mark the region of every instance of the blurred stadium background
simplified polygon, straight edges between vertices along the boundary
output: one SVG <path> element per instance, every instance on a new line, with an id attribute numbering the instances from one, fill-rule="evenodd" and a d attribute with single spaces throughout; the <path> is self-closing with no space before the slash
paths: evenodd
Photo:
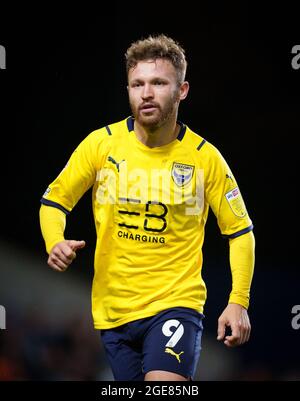
<path id="1" fill-rule="evenodd" d="M 130 42 L 151 33 L 164 32 L 178 40 L 186 49 L 189 64 L 187 78 L 191 84 L 189 97 L 180 107 L 180 118 L 221 150 L 237 178 L 254 224 L 257 243 L 256 266 L 249 313 L 252 325 L 252 340 L 243 347 L 230 350 L 216 341 L 217 318 L 226 305 L 230 284 L 227 242 L 221 238 L 214 217 L 210 216 L 207 226 L 203 272 L 208 288 L 208 298 L 205 311 L 203 348 L 196 380 L 300 380 L 300 331 L 292 328 L 292 306 L 300 304 L 297 199 L 295 194 L 298 178 L 300 70 L 291 69 L 291 48 L 300 42 L 295 34 L 292 9 L 256 10 L 246 2 L 218 7 L 206 5 L 197 9 L 191 4 L 181 11 L 172 5 L 167 9 L 145 10 L 133 2 L 129 9 L 125 3 L 111 2 L 111 8 L 103 8 L 100 14 L 81 15 L 81 20 L 59 18 L 57 14 L 50 24 L 42 14 L 31 23 L 30 19 L 16 20 L 13 14 L 3 12 L 4 20 L 14 20 L 14 24 L 0 24 L 0 44 L 5 46 L 7 53 L 7 70 L 0 70 L 1 106 L 0 111 L 1 137 L 8 141 L 1 149 L 2 216 L 0 238 L 0 304 L 6 308 L 6 330 L 0 330 L 0 380 L 112 380 L 97 330 L 93 329 L 90 304 L 90 290 L 93 272 L 94 226 L 91 211 L 90 193 L 86 194 L 68 218 L 67 237 L 87 240 L 87 246 L 65 274 L 57 274 L 49 269 L 38 220 L 39 200 L 48 184 L 59 172 L 75 147 L 92 130 L 121 119 L 130 113 L 127 98 L 123 55 Z M 279 33 L 278 26 L 289 26 Z"/>

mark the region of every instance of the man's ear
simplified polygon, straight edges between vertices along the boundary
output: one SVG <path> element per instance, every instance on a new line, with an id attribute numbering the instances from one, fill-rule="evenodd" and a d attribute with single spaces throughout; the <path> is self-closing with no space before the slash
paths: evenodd
<path id="1" fill-rule="evenodd" d="M 184 100 L 187 96 L 189 91 L 189 83 L 186 81 L 184 81 L 180 86 L 180 91 L 179 98 L 180 100 Z"/>

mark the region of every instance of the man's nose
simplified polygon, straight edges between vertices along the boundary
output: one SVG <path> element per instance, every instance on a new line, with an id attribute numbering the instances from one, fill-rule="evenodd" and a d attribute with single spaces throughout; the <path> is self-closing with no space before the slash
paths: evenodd
<path id="1" fill-rule="evenodd" d="M 145 84 L 142 92 L 141 97 L 144 99 L 142 100 L 150 99 L 154 97 L 154 94 L 152 86 L 149 84 Z"/>

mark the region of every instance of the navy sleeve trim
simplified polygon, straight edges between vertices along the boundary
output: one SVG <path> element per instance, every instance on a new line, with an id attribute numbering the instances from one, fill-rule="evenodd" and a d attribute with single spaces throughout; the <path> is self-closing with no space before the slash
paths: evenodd
<path id="1" fill-rule="evenodd" d="M 229 235 L 221 235 L 225 238 L 227 238 L 232 239 L 240 236 L 249 232 L 253 230 L 253 224 L 248 227 L 237 232 Z"/>
<path id="2" fill-rule="evenodd" d="M 110 135 L 111 137 L 112 133 L 110 129 L 109 126 L 105 126 L 106 129 L 109 136 Z"/>
<path id="3" fill-rule="evenodd" d="M 206 141 L 204 138 L 201 143 L 198 145 L 197 150 L 199 151 L 206 142 Z"/>
<path id="4" fill-rule="evenodd" d="M 50 200 L 43 198 L 41 198 L 41 203 L 47 206 L 49 206 L 57 208 L 62 211 L 66 214 L 68 215 L 70 212 L 62 206 L 59 204 Z"/>

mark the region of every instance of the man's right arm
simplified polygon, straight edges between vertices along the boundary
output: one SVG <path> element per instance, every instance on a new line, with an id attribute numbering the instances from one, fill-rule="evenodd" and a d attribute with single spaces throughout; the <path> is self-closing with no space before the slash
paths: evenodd
<path id="1" fill-rule="evenodd" d="M 76 250 L 85 247 L 85 241 L 65 240 L 64 233 L 66 222 L 66 214 L 70 213 L 79 200 L 83 195 L 95 182 L 97 173 L 102 165 L 102 153 L 100 149 L 104 139 L 108 137 L 107 131 L 104 127 L 88 135 L 77 147 L 72 154 L 67 163 L 53 182 L 48 187 L 41 200 L 42 205 L 40 209 L 40 221 L 41 229 L 46 245 L 46 249 L 49 255 L 48 264 L 54 269 L 58 271 L 64 271 L 76 256 Z"/>
<path id="2" fill-rule="evenodd" d="M 64 236 L 64 232 L 66 224 L 66 216 L 64 212 L 57 208 L 49 206 L 42 205 L 40 209 L 40 224 L 42 233 L 49 256 L 48 261 L 48 265 L 55 270 L 61 272 L 65 271 L 75 258 L 77 249 L 82 249 L 85 245 L 85 241 L 65 240 Z"/>

